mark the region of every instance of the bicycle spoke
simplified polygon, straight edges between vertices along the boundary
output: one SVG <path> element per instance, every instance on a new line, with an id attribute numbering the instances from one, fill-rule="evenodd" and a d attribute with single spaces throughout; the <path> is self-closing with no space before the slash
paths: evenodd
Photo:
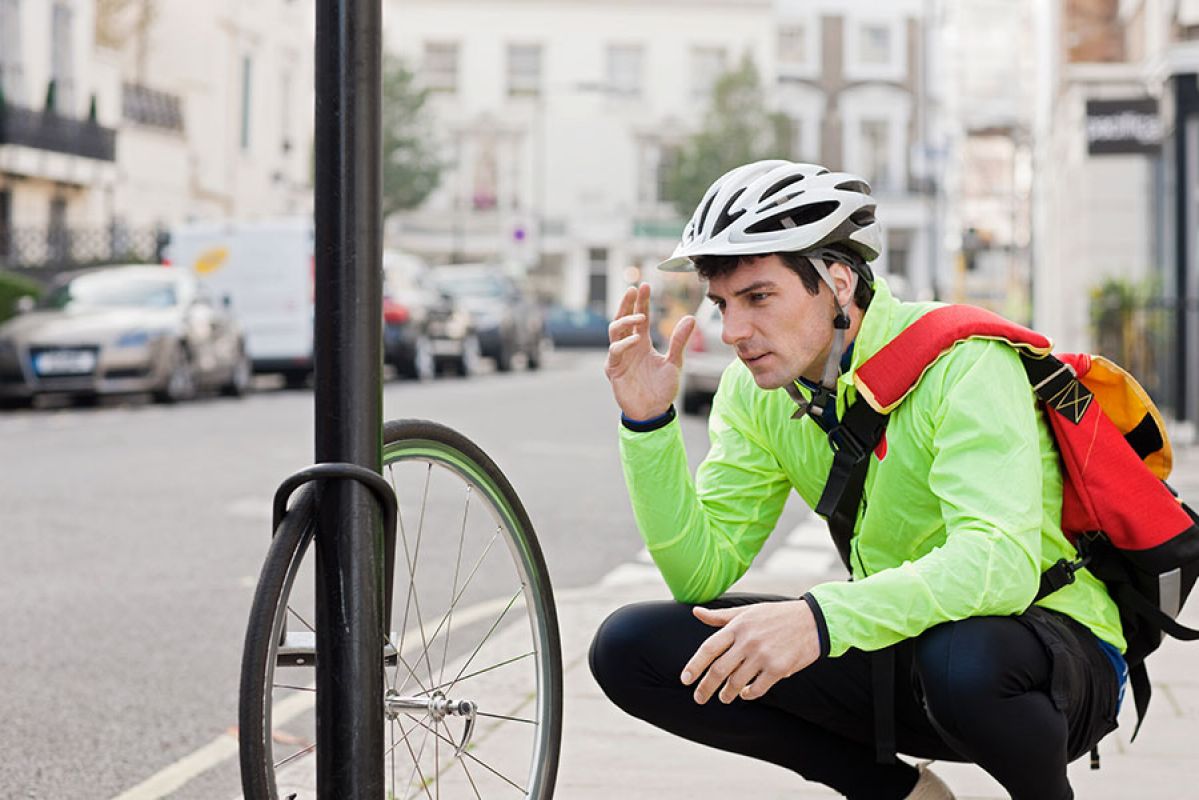
<path id="1" fill-rule="evenodd" d="M 468 758 L 494 775 L 507 783 L 522 793 L 527 793 L 526 789 L 468 751 L 463 751 L 462 756 Z M 436 730 L 430 728 L 422 722 L 417 723 L 429 731 L 435 737 L 445 739 Z M 446 740 L 449 745 L 455 745 L 452 741 Z"/>
<path id="2" fill-rule="evenodd" d="M 456 680 L 460 682 L 470 679 L 529 657 L 536 655 L 536 651 L 529 652 L 506 660 L 493 665 L 462 676 Z M 451 685 L 452 682 L 432 687 L 429 690 L 420 692 L 417 694 L 430 694 Z"/>
<path id="3" fill-rule="evenodd" d="M 536 720 L 515 717 L 478 711 L 476 711 L 476 716 L 530 724 L 535 726 L 538 724 Z"/>
<path id="4" fill-rule="evenodd" d="M 464 506 L 451 593 L 451 598 L 457 595 L 462 555 L 473 487 L 468 483 L 466 487 L 466 500 Z M 446 615 L 446 633 L 444 638 L 443 657 L 438 676 L 439 681 L 444 680 L 445 667 L 448 656 L 452 626 L 452 614 L 455 606 L 452 603 Z"/>
<path id="5" fill-rule="evenodd" d="M 472 653 L 463 665 L 458 674 L 450 684 L 449 689 L 452 689 L 483 646 L 494 632 L 507 613 L 512 607 L 521 594 L 520 590 L 513 596 L 504 609 Z"/>
<path id="6" fill-rule="evenodd" d="M 404 548 L 408 569 L 409 585 L 401 635 L 402 639 L 407 630 L 409 606 L 416 611 L 417 628 L 421 636 L 422 652 L 431 683 L 435 682 L 431 662 L 428 651 L 428 639 L 426 638 L 420 606 L 419 594 L 416 589 L 416 566 L 418 562 L 427 508 L 433 465 L 431 461 L 427 466 L 425 483 L 421 503 L 421 507 L 415 544 L 410 555 L 408 549 L 406 535 L 404 539 Z M 398 664 L 395 678 L 398 682 Z M 394 489 L 394 469 L 392 475 Z"/>
<path id="7" fill-rule="evenodd" d="M 311 632 L 315 634 L 316 632 L 314 626 L 306 621 L 306 619 L 302 616 L 289 604 L 286 609 Z"/>
<path id="8" fill-rule="evenodd" d="M 314 743 L 274 764 L 275 770 L 293 761 L 302 756 L 315 751 L 317 745 Z"/>
<path id="9" fill-rule="evenodd" d="M 458 607 L 458 602 L 470 587 L 471 582 L 487 557 L 488 553 L 492 552 L 492 547 L 501 534 L 501 528 L 496 528 L 492 538 L 487 543 L 487 547 L 483 547 L 483 552 L 471 568 L 470 572 L 457 595 L 453 596 L 448 608 L 433 632 L 433 636 L 429 637 L 430 642 L 434 642 L 452 614 L 454 609 Z M 404 680 L 404 685 L 399 688 L 398 692 L 403 692 L 408 686 L 408 680 Z M 399 675 L 399 669 L 397 666 L 396 675 L 398 681 Z"/>
<path id="10" fill-rule="evenodd" d="M 420 758 L 423 754 L 428 741 L 428 728 L 420 721 L 406 714 L 406 716 L 416 722 L 416 727 L 421 727 L 426 731 L 426 735 L 422 740 L 419 752 L 414 753 L 406 735 L 404 738 L 404 743 L 412 759 L 413 765 L 413 770 L 409 775 L 406 785 L 404 797 L 408 798 L 407 787 L 412 784 L 413 774 L 417 775 L 420 779 L 420 785 L 424 790 L 426 795 L 432 800 L 428 790 L 428 784 L 420 768 Z M 409 730 L 409 735 L 414 728 Z"/>
<path id="11" fill-rule="evenodd" d="M 417 686 L 422 689 L 420 693 L 425 694 L 431 693 L 434 689 L 425 690 L 420 678 L 414 669 L 403 657 L 401 653 L 392 641 L 389 634 L 385 633 L 383 638 L 385 645 L 390 645 L 395 652 L 395 656 L 397 660 L 396 667 L 396 679 L 398 679 L 399 668 L 401 664 L 407 669 L 409 677 L 398 691 L 402 691 L 407 685 L 409 679 L 415 679 Z M 393 681 L 391 688 L 395 688 L 395 682 Z"/>
<path id="12" fill-rule="evenodd" d="M 276 683 L 271 688 L 278 689 L 282 689 L 298 691 L 311 692 L 315 693 L 316 689 L 315 686 L 300 686 Z"/>

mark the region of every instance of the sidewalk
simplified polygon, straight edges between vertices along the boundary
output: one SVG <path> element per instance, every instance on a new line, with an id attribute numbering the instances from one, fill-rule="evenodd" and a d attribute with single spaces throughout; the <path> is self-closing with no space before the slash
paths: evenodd
<path id="1" fill-rule="evenodd" d="M 685 742 L 624 714 L 606 699 L 590 675 L 586 659 L 591 636 L 608 613 L 622 605 L 640 600 L 669 598 L 664 586 L 659 581 L 605 586 L 559 592 L 557 598 L 563 645 L 566 689 L 563 744 L 556 796 L 577 800 L 635 800 L 639 798 L 695 800 L 793 800 L 837 797 L 832 791 L 805 782 L 781 768 Z M 1155 696 L 1146 722 L 1134 745 L 1127 740 L 1136 721 L 1129 694 L 1120 717 L 1120 728 L 1100 743 L 1102 769 L 1092 772 L 1085 757 L 1070 766 L 1071 781 L 1079 800 L 1173 799 L 1199 796 L 1199 643 L 1182 643 L 1169 639 L 1148 662 Z M 961 800 L 1003 800 L 1007 795 L 986 773 L 974 766 L 940 763 L 935 768 Z M 1199 502 L 1199 445 L 1176 451 L 1172 485 L 1192 503 Z M 737 589 L 799 595 L 806 589 L 806 582 L 752 571 L 737 584 Z M 1180 620 L 1193 627 L 1199 626 L 1199 600 L 1193 599 Z"/>

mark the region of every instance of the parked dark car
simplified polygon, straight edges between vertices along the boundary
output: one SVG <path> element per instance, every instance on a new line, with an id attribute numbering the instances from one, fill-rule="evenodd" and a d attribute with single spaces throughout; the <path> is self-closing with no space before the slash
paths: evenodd
<path id="1" fill-rule="evenodd" d="M 480 344 L 470 314 L 459 306 L 452 296 L 439 290 L 431 278 L 426 264 L 416 256 L 389 250 L 384 256 L 383 303 L 384 325 L 384 350 L 386 362 L 392 364 L 401 376 L 421 380 L 431 378 L 439 372 L 449 370 L 465 376 L 477 371 L 480 357 Z"/>
<path id="2" fill-rule="evenodd" d="M 545 326 L 547 335 L 556 348 L 597 348 L 609 346 L 608 326 L 611 320 L 607 316 L 592 308 L 578 309 L 570 309 L 559 306 L 553 306 L 547 311 Z"/>
<path id="3" fill-rule="evenodd" d="M 69 394 L 84 400 L 107 394 L 151 392 L 162 403 L 189 400 L 199 389 L 210 388 L 238 396 L 248 387 L 251 369 L 240 325 L 224 306 L 210 298 L 190 272 L 166 266 L 128 265 L 64 275 L 46 292 L 38 306 L 0 325 L 0 398 L 8 404 L 28 402 L 41 393 Z"/>
<path id="4" fill-rule="evenodd" d="M 452 264 L 433 269 L 434 282 L 439 289 L 453 296 L 471 315 L 483 355 L 494 360 L 499 371 L 507 371 L 512 368 L 514 355 L 524 354 L 529 369 L 536 369 L 541 365 L 544 324 L 541 309 L 515 279 L 504 273 L 500 266 L 489 264 Z"/>

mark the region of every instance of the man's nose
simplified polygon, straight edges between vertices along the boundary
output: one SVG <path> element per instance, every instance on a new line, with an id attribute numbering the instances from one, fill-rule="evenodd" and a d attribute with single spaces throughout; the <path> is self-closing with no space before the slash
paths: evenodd
<path id="1" fill-rule="evenodd" d="M 750 333 L 750 327 L 744 315 L 726 309 L 722 319 L 722 341 L 727 345 L 734 346 L 739 342 L 747 338 Z"/>

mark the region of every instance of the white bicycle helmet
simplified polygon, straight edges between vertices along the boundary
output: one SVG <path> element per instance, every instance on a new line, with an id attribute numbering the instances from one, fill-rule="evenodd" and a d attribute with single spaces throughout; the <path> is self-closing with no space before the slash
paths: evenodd
<path id="1" fill-rule="evenodd" d="M 866 181 L 850 173 L 832 172 L 818 165 L 778 160 L 764 160 L 740 166 L 724 174 L 710 186 L 686 227 L 672 257 L 658 265 L 663 271 L 693 271 L 692 257 L 706 255 L 751 255 L 781 252 L 805 252 L 840 244 L 853 250 L 867 262 L 876 259 L 881 249 L 881 232 L 875 217 L 875 204 Z"/>

